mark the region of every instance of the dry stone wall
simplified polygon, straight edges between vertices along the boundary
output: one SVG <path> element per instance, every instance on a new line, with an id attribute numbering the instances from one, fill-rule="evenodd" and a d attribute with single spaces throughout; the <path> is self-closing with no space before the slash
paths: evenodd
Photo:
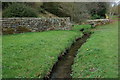
<path id="1" fill-rule="evenodd" d="M 110 23 L 110 20 L 108 19 L 96 19 L 94 20 L 87 20 L 87 24 L 89 24 L 93 26 L 94 27 L 100 25 L 106 24 Z"/>
<path id="2" fill-rule="evenodd" d="M 3 18 L 2 21 L 2 28 L 3 34 L 12 34 L 17 33 L 32 32 L 46 31 L 48 30 L 70 30 L 72 26 L 70 22 L 70 18 L 68 17 L 64 18 Z"/>

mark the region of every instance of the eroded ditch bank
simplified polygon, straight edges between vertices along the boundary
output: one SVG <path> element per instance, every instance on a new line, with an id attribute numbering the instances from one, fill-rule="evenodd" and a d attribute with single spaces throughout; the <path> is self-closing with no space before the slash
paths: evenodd
<path id="1" fill-rule="evenodd" d="M 81 38 L 76 39 L 76 42 L 73 43 L 69 49 L 65 51 L 64 55 L 59 57 L 57 62 L 56 63 L 53 67 L 50 74 L 48 75 L 46 75 L 48 76 L 43 79 L 49 79 L 53 80 L 55 78 L 71 78 L 70 73 L 71 75 L 72 70 L 71 72 L 71 67 L 74 61 L 74 57 L 75 57 L 78 50 L 82 45 L 83 44 L 84 44 L 89 37 L 90 37 L 91 33 L 86 33 L 88 34 L 84 34 Z"/>

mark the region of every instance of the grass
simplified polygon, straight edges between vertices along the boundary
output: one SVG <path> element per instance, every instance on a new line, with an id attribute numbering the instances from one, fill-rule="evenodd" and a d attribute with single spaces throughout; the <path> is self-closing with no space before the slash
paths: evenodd
<path id="1" fill-rule="evenodd" d="M 85 35 L 85 33 L 89 33 L 93 31 L 90 31 L 92 27 L 90 26 L 92 25 L 74 25 L 72 29 L 72 30 L 77 31 L 82 31 Z"/>
<path id="2" fill-rule="evenodd" d="M 2 77 L 5 78 L 38 78 L 36 77 L 42 78 L 47 74 L 48 74 L 53 66 L 53 65 L 57 60 L 59 55 L 67 48 L 72 44 L 75 39 L 76 38 L 82 36 L 82 33 L 74 31 L 48 31 L 44 32 L 40 32 L 26 33 L 22 34 L 6 35 L 3 36 L 3 46 L 2 51 L 3 49 L 2 60 L 3 64 L 2 65 Z"/>
<path id="3" fill-rule="evenodd" d="M 91 25 L 74 25 L 72 29 L 76 31 L 80 31 L 82 29 L 87 30 L 91 29 Z"/>
<path id="4" fill-rule="evenodd" d="M 94 35 L 93 33 L 92 35 L 82 47 L 80 48 L 76 57 L 73 65 L 72 66 L 72 71 L 73 71 L 71 75 L 72 75 L 73 78 L 117 78 L 118 76 L 118 24 L 116 21 L 115 23 L 102 26 L 98 26 L 96 30 L 95 31 Z"/>

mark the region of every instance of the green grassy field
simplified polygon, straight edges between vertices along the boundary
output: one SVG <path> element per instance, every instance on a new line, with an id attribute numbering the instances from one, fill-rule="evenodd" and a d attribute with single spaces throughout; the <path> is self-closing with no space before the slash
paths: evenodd
<path id="1" fill-rule="evenodd" d="M 57 60 L 59 55 L 67 48 L 72 44 L 75 39 L 76 38 L 82 36 L 82 34 L 81 32 L 73 31 L 48 31 L 44 32 L 40 32 L 28 33 L 23 34 L 5 35 L 3 37 L 3 46 L 2 51 L 3 49 L 2 60 L 3 64 L 2 65 L 2 72 L 3 70 L 2 77 L 5 78 L 20 78 L 18 77 L 25 78 L 34 78 L 38 77 L 42 78 L 47 74 L 48 74 L 51 69 L 53 65 Z"/>
<path id="2" fill-rule="evenodd" d="M 72 74 L 71 74 L 73 78 L 117 78 L 118 76 L 118 22 L 115 23 L 102 26 L 98 26 L 95 30 L 95 33 L 93 34 L 92 35 L 87 41 L 79 50 L 74 62 L 74 63 L 72 67 L 72 72 L 73 70 Z"/>
<path id="3" fill-rule="evenodd" d="M 6 35 L 3 36 L 2 51 L 3 51 L 2 58 L 2 72 L 3 78 L 29 78 L 34 78 L 38 77 L 42 78 L 47 74 L 48 74 L 54 64 L 57 60 L 59 55 L 63 52 L 64 52 L 66 48 L 70 47 L 70 46 L 76 38 L 82 36 L 82 32 L 81 34 L 80 29 L 84 28 L 84 32 L 86 32 L 90 30 L 90 25 L 75 25 L 71 31 L 50 31 L 42 32 L 26 33 L 22 34 Z M 72 67 L 73 72 L 72 75 L 73 78 L 86 78 L 86 77 L 90 78 L 101 77 L 109 78 L 117 77 L 118 72 L 118 61 L 117 63 L 118 55 L 118 45 L 117 47 L 118 41 L 118 31 L 117 23 L 113 23 L 115 24 L 111 24 L 102 26 L 98 26 L 95 30 L 95 32 L 87 42 L 83 45 L 81 49 L 79 49 L 77 56 L 75 59 L 74 65 Z"/>

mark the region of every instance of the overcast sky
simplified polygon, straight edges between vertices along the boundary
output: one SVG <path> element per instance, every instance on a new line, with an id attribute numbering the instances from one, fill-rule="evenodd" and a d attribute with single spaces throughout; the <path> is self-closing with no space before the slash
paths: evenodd
<path id="1" fill-rule="evenodd" d="M 120 2 L 120 0 L 115 0 L 115 3 L 112 3 L 112 8 L 116 3 L 118 5 Z"/>
<path id="2" fill-rule="evenodd" d="M 120 0 L 117 0 L 114 2 L 118 3 Z"/>

